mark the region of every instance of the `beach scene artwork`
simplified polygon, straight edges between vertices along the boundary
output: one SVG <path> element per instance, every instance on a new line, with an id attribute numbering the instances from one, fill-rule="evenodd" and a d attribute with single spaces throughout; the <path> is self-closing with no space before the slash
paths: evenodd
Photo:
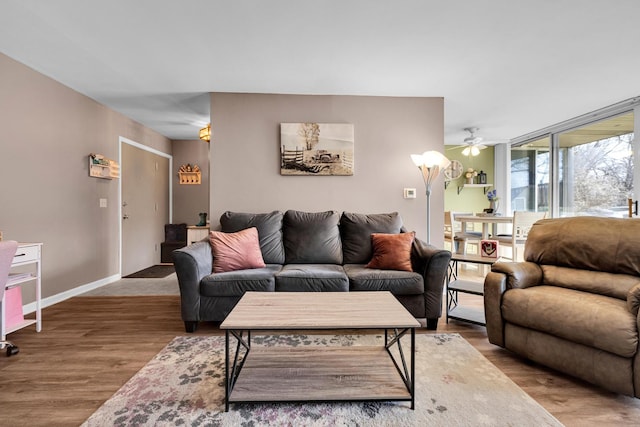
<path id="1" fill-rule="evenodd" d="M 354 174 L 354 124 L 295 123 L 281 123 L 281 175 L 338 175 L 349 176 Z"/>

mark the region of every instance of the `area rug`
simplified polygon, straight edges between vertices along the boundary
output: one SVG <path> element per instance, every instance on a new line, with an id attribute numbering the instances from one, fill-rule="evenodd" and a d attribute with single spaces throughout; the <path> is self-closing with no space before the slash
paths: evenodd
<path id="1" fill-rule="evenodd" d="M 126 276 L 123 278 L 163 278 L 175 272 L 174 264 L 169 265 L 156 265 L 144 269 Z"/>
<path id="2" fill-rule="evenodd" d="M 85 422 L 83 426 L 379 426 L 562 426 L 559 422 L 484 357 L 458 334 L 421 334 L 416 336 L 416 395 L 415 410 L 411 410 L 408 402 L 382 402 L 231 404 L 229 412 L 224 413 L 224 337 L 191 336 L 175 338 L 90 417 Z M 254 336 L 251 341 L 253 346 L 290 346 L 363 345 L 382 344 L 382 335 L 286 335 Z"/>

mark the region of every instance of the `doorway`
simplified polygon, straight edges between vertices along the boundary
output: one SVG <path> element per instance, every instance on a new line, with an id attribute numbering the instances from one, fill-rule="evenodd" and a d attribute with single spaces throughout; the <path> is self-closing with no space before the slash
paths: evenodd
<path id="1" fill-rule="evenodd" d="M 121 233 L 120 270 L 122 277 L 160 263 L 160 245 L 164 238 L 164 225 L 171 222 L 171 178 L 172 156 L 154 149 L 121 137 L 120 142 L 120 163 L 121 167 L 120 192 L 120 229 Z"/>

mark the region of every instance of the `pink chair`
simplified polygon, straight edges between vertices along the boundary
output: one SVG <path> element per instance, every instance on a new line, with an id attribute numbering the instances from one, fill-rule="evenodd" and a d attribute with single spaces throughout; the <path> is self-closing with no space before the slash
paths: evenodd
<path id="1" fill-rule="evenodd" d="M 4 307 L 3 302 L 10 269 L 18 246 L 17 241 L 0 241 L 0 307 Z M 19 353 L 19 348 L 10 342 L 3 339 L 0 343 L 0 349 L 6 348 L 7 357 Z M 0 322 L 4 322 L 4 320 L 6 313 L 2 312 L 0 315 Z"/>

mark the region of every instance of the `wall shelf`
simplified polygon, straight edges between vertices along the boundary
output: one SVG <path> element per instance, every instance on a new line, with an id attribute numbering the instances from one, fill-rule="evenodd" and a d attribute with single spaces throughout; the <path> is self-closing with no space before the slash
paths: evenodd
<path id="1" fill-rule="evenodd" d="M 119 165 L 113 160 L 108 159 L 101 155 L 97 154 L 89 154 L 89 176 L 99 178 L 106 179 L 110 179 L 119 178 Z"/>
<path id="2" fill-rule="evenodd" d="M 179 174 L 180 184 L 187 185 L 196 185 L 201 184 L 201 172 L 179 172 Z"/>
<path id="3" fill-rule="evenodd" d="M 179 183 L 183 185 L 197 185 L 201 184 L 201 173 L 200 169 L 197 165 L 185 164 L 180 167 L 178 172 L 179 178 Z"/>
<path id="4" fill-rule="evenodd" d="M 489 188 L 493 186 L 493 184 L 465 184 L 461 186 L 456 187 L 458 188 L 457 192 L 459 195 L 463 188 L 483 188 L 484 194 L 486 194 L 488 189 Z"/>

